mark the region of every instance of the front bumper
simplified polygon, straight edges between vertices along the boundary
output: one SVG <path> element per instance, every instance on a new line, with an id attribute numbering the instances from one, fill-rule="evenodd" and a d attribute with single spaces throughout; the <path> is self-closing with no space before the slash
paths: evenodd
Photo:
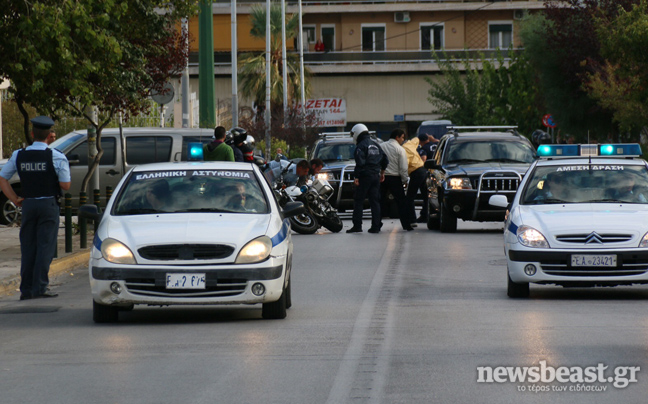
<path id="1" fill-rule="evenodd" d="M 460 219 L 472 221 L 503 221 L 507 210 L 489 205 L 489 199 L 495 193 L 483 193 L 479 196 L 477 191 L 473 190 L 444 190 L 444 203 L 450 213 Z M 509 203 L 513 201 L 515 193 L 501 193 L 507 196 Z"/>
<path id="2" fill-rule="evenodd" d="M 508 269 L 511 280 L 517 283 L 557 284 L 567 286 L 601 286 L 624 285 L 648 283 L 648 251 L 643 249 L 607 250 L 545 250 L 531 249 L 517 250 L 509 249 L 508 254 Z M 617 256 L 617 265 L 613 267 L 572 267 L 571 258 L 572 254 L 587 255 L 608 255 L 613 254 Z M 525 266 L 530 264 L 534 265 L 538 271 L 533 275 L 527 275 L 524 270 Z"/>
<path id="3" fill-rule="evenodd" d="M 271 302 L 279 299 L 283 291 L 286 277 L 286 257 L 272 257 L 263 263 L 247 265 L 215 265 L 195 266 L 117 265 L 111 264 L 102 259 L 90 259 L 90 281 L 93 298 L 99 304 L 126 306 L 132 304 L 165 305 L 175 305 L 250 304 Z M 166 289 L 167 274 L 177 274 L 185 273 L 190 274 L 196 273 L 205 274 L 205 289 Z M 254 283 L 261 283 L 265 288 L 265 294 L 258 296 L 253 294 L 250 289 Z M 111 289 L 112 283 L 117 283 L 121 289 L 121 293 L 114 293 Z"/>

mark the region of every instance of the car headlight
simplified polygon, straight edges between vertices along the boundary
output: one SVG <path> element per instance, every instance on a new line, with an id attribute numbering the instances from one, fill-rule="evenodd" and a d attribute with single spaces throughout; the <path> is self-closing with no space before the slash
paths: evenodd
<path id="1" fill-rule="evenodd" d="M 549 248 L 548 243 L 543 235 L 537 230 L 529 226 L 523 226 L 518 227 L 517 236 L 519 243 L 522 245 L 533 248 Z"/>
<path id="2" fill-rule="evenodd" d="M 125 245 L 119 241 L 111 238 L 106 238 L 101 244 L 101 252 L 104 259 L 109 262 L 119 264 L 137 264 L 133 254 L 129 248 Z"/>
<path id="3" fill-rule="evenodd" d="M 261 262 L 268 258 L 272 249 L 272 242 L 270 238 L 266 236 L 262 236 L 247 243 L 240 251 L 235 262 L 237 264 Z"/>
<path id="4" fill-rule="evenodd" d="M 333 173 L 329 172 L 322 172 L 317 174 L 316 178 L 320 180 L 328 180 L 326 181 L 334 180 L 334 176 Z"/>
<path id="5" fill-rule="evenodd" d="M 450 178 L 447 182 L 447 188 L 452 189 L 472 189 L 472 186 L 469 178 Z"/>
<path id="6" fill-rule="evenodd" d="M 648 233 L 646 233 L 641 240 L 639 246 L 640 248 L 644 248 L 648 247 Z"/>

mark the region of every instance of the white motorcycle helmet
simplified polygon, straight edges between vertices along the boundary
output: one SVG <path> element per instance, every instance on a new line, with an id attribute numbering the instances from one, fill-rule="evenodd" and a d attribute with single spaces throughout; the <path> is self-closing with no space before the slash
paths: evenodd
<path id="1" fill-rule="evenodd" d="M 365 133 L 363 132 L 368 132 L 368 128 L 363 124 L 359 123 L 354 126 L 351 131 L 351 135 L 353 136 L 353 140 L 357 145 L 357 140 L 360 134 Z"/>

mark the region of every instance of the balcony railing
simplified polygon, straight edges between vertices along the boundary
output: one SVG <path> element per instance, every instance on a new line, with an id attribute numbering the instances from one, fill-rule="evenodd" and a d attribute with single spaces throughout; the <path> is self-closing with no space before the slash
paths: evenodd
<path id="1" fill-rule="evenodd" d="M 490 49 L 475 49 L 466 51 L 462 50 L 428 51 L 389 51 L 355 52 L 348 51 L 328 52 L 304 52 L 304 65 L 311 66 L 369 64 L 414 64 L 437 63 L 437 57 L 442 61 L 462 62 L 468 57 L 470 62 L 477 63 L 487 60 L 496 60 L 501 53 L 506 61 L 510 60 L 507 49 L 503 51 Z M 231 66 L 231 59 L 230 52 L 214 52 L 214 64 L 218 67 Z M 189 66 L 198 66 L 198 53 L 191 53 L 189 60 Z M 523 48 L 515 48 L 513 52 L 520 52 Z"/>

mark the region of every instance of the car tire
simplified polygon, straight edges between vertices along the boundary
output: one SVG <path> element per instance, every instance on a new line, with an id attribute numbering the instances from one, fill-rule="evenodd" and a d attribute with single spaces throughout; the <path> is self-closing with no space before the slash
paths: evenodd
<path id="1" fill-rule="evenodd" d="M 443 201 L 439 201 L 439 214 L 438 212 L 439 219 L 439 228 L 441 232 L 448 233 L 452 233 L 456 232 L 457 228 L 457 219 L 455 216 L 451 215 Z"/>
<path id="2" fill-rule="evenodd" d="M 307 212 L 290 218 L 291 225 L 292 229 L 301 234 L 312 234 L 316 232 L 319 227 L 319 223 L 317 221 L 308 210 Z"/>
<path id="3" fill-rule="evenodd" d="M 508 297 L 513 298 L 528 298 L 530 293 L 529 287 L 529 283 L 516 283 L 512 281 L 509 274 L 507 269 L 507 276 L 508 280 L 507 289 L 507 293 Z"/>
<path id="4" fill-rule="evenodd" d="M 93 319 L 95 323 L 114 323 L 118 321 L 119 311 L 118 307 L 99 304 L 93 300 Z"/>
<path id="5" fill-rule="evenodd" d="M 262 303 L 262 319 L 284 319 L 287 315 L 286 311 L 287 307 L 287 288 L 284 288 L 280 298 L 276 302 Z"/>
<path id="6" fill-rule="evenodd" d="M 327 216 L 327 217 L 322 219 L 322 225 L 329 230 L 334 233 L 338 233 L 339 232 L 343 229 L 343 223 L 342 221 L 336 213 L 332 213 Z"/>
<path id="7" fill-rule="evenodd" d="M 5 225 L 10 225 L 19 222 L 21 217 L 21 208 L 12 203 L 5 194 L 0 194 L 0 224 Z"/>

